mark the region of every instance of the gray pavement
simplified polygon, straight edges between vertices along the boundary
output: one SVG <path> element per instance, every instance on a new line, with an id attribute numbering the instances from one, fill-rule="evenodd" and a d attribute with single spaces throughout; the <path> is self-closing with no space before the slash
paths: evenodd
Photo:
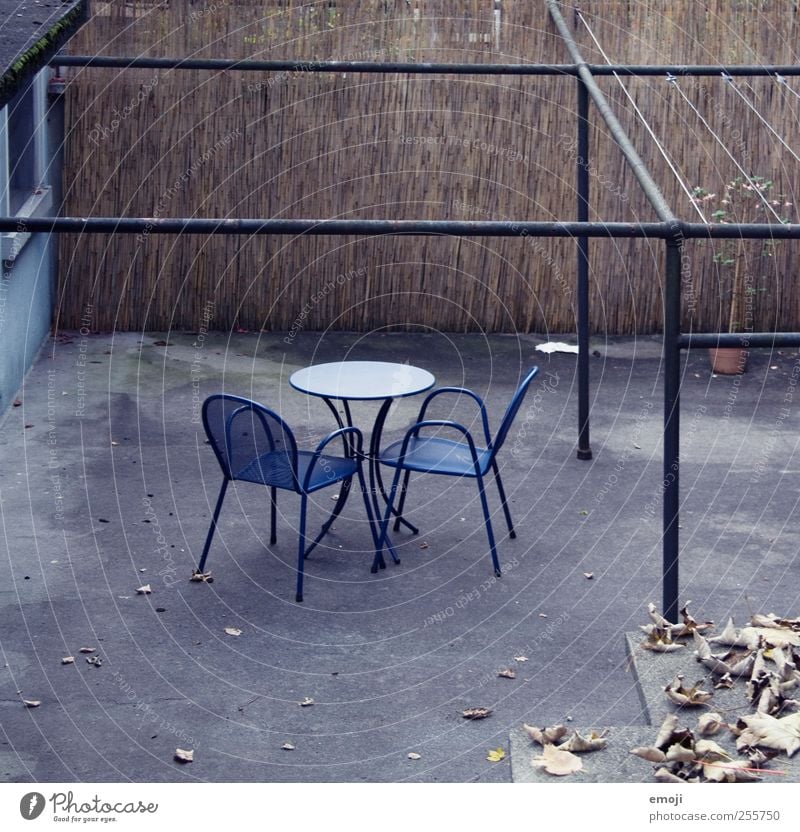
<path id="1" fill-rule="evenodd" d="M 49 342 L 0 428 L 0 648 L 0 778 L 20 781 L 510 781 L 509 735 L 524 723 L 646 728 L 648 718 L 626 651 L 624 635 L 646 621 L 646 603 L 660 600 L 661 367 L 659 338 L 599 340 L 592 344 L 592 462 L 577 461 L 575 355 L 535 353 L 538 337 L 414 334 L 205 334 L 67 334 Z M 433 371 L 439 384 L 466 384 L 485 397 L 495 426 L 524 369 L 538 363 L 542 370 L 500 457 L 519 536 L 509 541 L 492 491 L 504 575 L 494 580 L 474 484 L 421 476 L 410 493 L 408 510 L 422 533 L 394 535 L 403 562 L 372 576 L 369 532 L 359 502 L 350 500 L 335 530 L 308 562 L 304 604 L 293 602 L 297 499 L 281 495 L 278 545 L 269 545 L 265 491 L 243 484 L 228 498 L 208 564 L 216 580 L 207 585 L 187 581 L 201 549 L 221 477 L 197 418 L 199 400 L 221 389 L 260 400 L 283 413 L 306 446 L 328 434 L 334 420 L 323 403 L 291 390 L 287 376 L 304 365 L 345 358 L 408 361 Z M 797 492 L 797 354 L 761 351 L 742 378 L 712 377 L 704 353 L 688 356 L 683 389 L 682 594 L 699 617 L 743 623 L 751 611 L 799 615 Z M 399 437 L 420 403 L 413 399 L 400 403 L 388 420 L 387 439 Z M 354 408 L 355 422 L 368 429 L 377 409 L 367 404 Z M 461 718 L 463 708 L 491 707 L 492 716 L 475 722 Z M 183 766 L 172 759 L 175 747 L 194 748 L 195 762 Z M 312 514 L 318 523 L 333 504 L 323 491 Z M 501 763 L 487 762 L 488 751 L 502 746 L 508 755 Z M 497 677 L 505 667 L 517 670 L 515 679 Z M 22 698 L 42 701 L 38 708 L 25 708 Z M 149 582 L 153 594 L 136 595 Z"/>

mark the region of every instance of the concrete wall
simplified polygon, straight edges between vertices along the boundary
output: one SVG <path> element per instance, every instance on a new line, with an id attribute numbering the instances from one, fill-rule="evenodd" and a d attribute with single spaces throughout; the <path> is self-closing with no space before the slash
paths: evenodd
<path id="1" fill-rule="evenodd" d="M 0 414 L 4 413 L 12 403 L 22 385 L 24 377 L 49 334 L 53 311 L 58 246 L 56 238 L 47 234 L 35 234 L 24 240 L 6 235 L 0 241 L 4 258 L 22 244 L 13 262 L 3 258 L 0 279 Z M 61 202 L 61 147 L 63 140 L 63 108 L 60 99 L 48 99 L 47 82 L 52 71 L 46 68 L 31 81 L 31 87 L 38 87 L 34 112 L 35 134 L 30 138 L 36 148 L 35 180 L 45 188 L 30 210 L 33 215 L 51 214 Z M 9 153 L 7 124 L 19 99 L 14 99 L 0 111 L 0 215 L 9 215 Z"/>

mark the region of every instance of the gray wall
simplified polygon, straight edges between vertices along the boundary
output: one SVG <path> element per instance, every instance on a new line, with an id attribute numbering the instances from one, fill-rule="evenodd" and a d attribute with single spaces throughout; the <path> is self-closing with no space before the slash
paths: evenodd
<path id="1" fill-rule="evenodd" d="M 54 292 L 58 251 L 57 238 L 48 234 L 37 234 L 30 238 L 11 266 L 4 260 L 0 280 L 0 415 L 9 408 L 20 390 L 25 375 L 49 335 L 54 306 Z M 36 174 L 38 180 L 50 186 L 52 198 L 45 201 L 35 213 L 54 213 L 53 209 L 61 204 L 61 165 L 63 134 L 63 108 L 61 99 L 45 98 L 38 120 L 45 140 L 37 142 L 40 148 Z M 0 215 L 8 212 L 7 191 L 7 147 L 0 146 Z M 50 71 L 45 69 L 40 79 L 33 82 L 44 86 Z M 5 109 L 6 116 L 15 105 L 13 100 Z M 5 138 L 0 127 L 0 145 L 5 145 Z"/>

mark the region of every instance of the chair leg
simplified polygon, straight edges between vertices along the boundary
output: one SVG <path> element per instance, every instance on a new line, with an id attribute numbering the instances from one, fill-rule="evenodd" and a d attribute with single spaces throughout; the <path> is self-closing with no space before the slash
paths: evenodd
<path id="1" fill-rule="evenodd" d="M 500 577 L 501 571 L 497 553 L 495 540 L 489 512 L 489 508 L 482 475 L 478 474 L 477 478 L 480 497 L 485 520 L 486 529 L 490 547 L 495 576 Z"/>
<path id="2" fill-rule="evenodd" d="M 223 481 L 218 497 L 201 557 L 198 567 L 199 572 L 203 572 L 211 544 L 217 524 L 222 505 L 226 492 L 229 481 L 226 477 Z"/>
<path id="3" fill-rule="evenodd" d="M 386 567 L 380 545 L 379 522 L 373 511 L 371 496 L 368 490 L 361 466 L 359 462 L 358 473 L 358 478 L 364 501 L 369 524 L 375 548 L 375 556 L 373 562 L 373 567 L 377 564 L 381 569 Z M 374 567 L 373 572 L 378 571 Z"/>
<path id="4" fill-rule="evenodd" d="M 322 526 L 320 531 L 316 537 L 308 547 L 304 557 L 308 558 L 313 550 L 322 540 L 331 528 L 343 509 L 348 497 L 351 488 L 352 478 L 349 478 L 342 481 L 339 497 L 330 516 Z"/>
<path id="5" fill-rule="evenodd" d="M 516 533 L 514 529 L 512 520 L 500 474 L 496 461 L 493 461 L 492 465 L 493 471 L 499 494 L 507 525 L 509 532 L 510 539 L 516 539 Z"/>
<path id="6" fill-rule="evenodd" d="M 401 487 L 400 493 L 400 497 L 397 508 L 395 512 L 394 532 L 399 532 L 401 524 L 411 471 L 406 469 Z"/>
<path id="7" fill-rule="evenodd" d="M 380 533 L 378 543 L 376 549 L 376 554 L 371 571 L 374 573 L 378 571 L 379 566 L 383 559 L 382 554 L 382 549 L 385 542 L 388 547 L 392 558 L 396 564 L 400 564 L 400 559 L 397 555 L 388 539 L 388 529 L 392 514 L 394 500 L 397 490 L 401 469 L 397 468 L 394 476 L 387 500 L 386 508 L 383 520 L 380 527 Z"/>
<path id="8" fill-rule="evenodd" d="M 271 515 L 271 523 L 270 544 L 273 545 L 277 542 L 276 529 L 277 503 L 277 489 L 273 486 L 270 491 Z"/>
<path id="9" fill-rule="evenodd" d="M 307 495 L 303 494 L 301 498 L 300 521 L 298 551 L 297 579 L 296 602 L 303 602 L 303 588 L 306 536 Z"/>

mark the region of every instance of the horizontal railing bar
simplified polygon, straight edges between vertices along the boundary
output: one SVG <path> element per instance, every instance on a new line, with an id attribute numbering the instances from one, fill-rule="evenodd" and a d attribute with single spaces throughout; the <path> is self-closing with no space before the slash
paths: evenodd
<path id="1" fill-rule="evenodd" d="M 772 239 L 800 239 L 800 224 L 712 224 L 668 222 L 619 223 L 588 222 L 401 220 L 243 219 L 197 218 L 45 217 L 0 217 L 0 232 L 107 233 L 138 234 L 261 235 L 369 236 L 392 235 L 439 235 L 473 237 L 567 237 L 694 239 L 699 238 Z"/>
<path id="2" fill-rule="evenodd" d="M 25 218 L 15 217 L 0 217 L 0 231 L 74 233 L 166 234 L 245 235 L 325 235 L 329 236 L 430 235 L 501 237 L 573 237 L 580 234 L 596 237 L 612 237 L 635 238 L 669 236 L 669 228 L 663 223 L 542 222 L 406 220 L 247 219 L 182 218 L 48 217 Z"/>
<path id="3" fill-rule="evenodd" d="M 762 348 L 800 346 L 800 332 L 761 332 L 757 333 L 705 333 L 683 334 L 679 336 L 678 344 L 681 349 L 695 348 L 710 348 L 729 347 L 738 348 Z"/>
<path id="4" fill-rule="evenodd" d="M 244 59 L 68 55 L 58 54 L 50 60 L 52 66 L 205 70 L 226 70 L 272 72 L 291 71 L 298 72 L 336 72 L 392 74 L 527 75 L 560 75 L 577 76 L 580 70 L 576 64 L 503 64 L 396 62 L 374 61 L 341 61 L 275 60 L 267 61 Z M 632 76 L 651 76 L 672 75 L 679 76 L 800 76 L 800 65 L 682 65 L 678 64 L 658 65 L 629 65 L 585 64 L 592 75 L 605 76 L 616 74 Z"/>
<path id="5" fill-rule="evenodd" d="M 495 64 L 365 61 L 259 60 L 245 59 L 154 57 L 128 57 L 69 55 L 59 55 L 50 60 L 50 65 L 102 68 L 133 68 L 275 72 L 283 71 L 320 73 L 329 72 L 339 73 L 416 74 L 498 75 L 577 75 L 577 70 L 575 66 L 558 64 Z"/>

